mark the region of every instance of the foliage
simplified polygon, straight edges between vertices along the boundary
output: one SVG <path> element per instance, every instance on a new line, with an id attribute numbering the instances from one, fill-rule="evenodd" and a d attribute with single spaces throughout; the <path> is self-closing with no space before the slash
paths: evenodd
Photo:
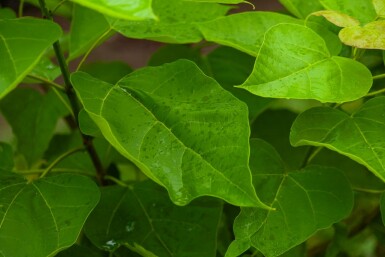
<path id="1" fill-rule="evenodd" d="M 12 129 L 13 136 L 0 143 L 0 257 L 92 256 L 96 257 L 155 256 L 163 257 L 310 256 L 385 256 L 385 99 L 384 95 L 385 0 L 280 0 L 286 11 L 282 13 L 256 11 L 240 0 L 177 0 L 91 1 L 27 0 L 41 10 L 43 17 L 23 17 L 23 0 L 18 15 L 10 8 L 0 7 L 0 112 Z M 125 62 L 91 62 L 87 57 L 115 33 L 130 38 L 155 41 L 164 43 L 151 57 L 147 66 L 133 71 Z M 67 33 L 52 20 L 62 15 L 72 23 Z M 246 11 L 234 11 L 241 5 Z"/>

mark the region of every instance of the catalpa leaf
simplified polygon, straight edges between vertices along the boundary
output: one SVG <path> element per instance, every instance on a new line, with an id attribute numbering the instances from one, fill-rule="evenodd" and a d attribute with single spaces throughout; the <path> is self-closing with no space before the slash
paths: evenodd
<path id="1" fill-rule="evenodd" d="M 14 165 L 13 158 L 13 150 L 11 146 L 5 143 L 1 142 L 0 143 L 0 174 L 2 174 L 2 172 L 8 172 L 12 171 Z"/>
<path id="2" fill-rule="evenodd" d="M 385 128 L 385 118 L 383 114 L 385 110 L 385 97 L 377 97 L 366 102 L 360 110 L 351 115 L 338 110 L 326 107 L 313 108 L 299 115 L 293 125 L 291 130 L 290 141 L 293 146 L 308 145 L 322 146 L 346 156 L 365 166 L 372 172 L 385 182 L 385 170 L 384 166 L 385 160 L 385 140 L 382 135 Z"/>
<path id="3" fill-rule="evenodd" d="M 310 14 L 316 11 L 322 10 L 323 6 L 320 4 L 319 0 L 279 0 L 280 3 L 290 12 L 294 15 L 299 18 L 304 19 Z"/>
<path id="4" fill-rule="evenodd" d="M 103 14 L 121 19 L 132 20 L 137 20 L 156 19 L 156 15 L 153 13 L 152 6 L 152 0 L 132 0 L 128 1 L 110 0 L 70 0 L 76 3 L 99 12 Z"/>
<path id="5" fill-rule="evenodd" d="M 312 15 L 317 16 L 321 16 L 337 26 L 342 27 L 359 26 L 360 22 L 356 19 L 345 14 L 337 11 L 329 10 L 321 10 L 323 11 L 318 11 L 311 14 Z"/>
<path id="6" fill-rule="evenodd" d="M 101 130 L 105 138 L 124 156 L 132 161 L 150 178 L 167 188 L 171 198 L 177 205 L 184 205 L 199 196 L 208 195 L 219 197 L 235 205 L 246 206 L 264 206 L 257 197 L 251 183 L 251 175 L 248 166 L 249 145 L 248 141 L 249 133 L 247 106 L 222 88 L 218 83 L 203 74 L 195 64 L 185 59 L 158 67 L 149 67 L 134 72 L 120 80 L 116 86 L 106 83 L 81 72 L 72 75 L 72 81 L 78 96 L 86 111 Z"/>
<path id="7" fill-rule="evenodd" d="M 222 210 L 222 203 L 216 199 L 206 198 L 197 200 L 184 207 L 175 206 L 170 200 L 165 190 L 153 182 L 148 180 L 129 187 L 116 186 L 103 188 L 100 202 L 88 219 L 85 228 L 85 234 L 96 246 L 104 250 L 113 251 L 121 246 L 125 246 L 135 251 L 141 250 L 157 254 L 149 256 L 168 257 L 176 256 L 181 257 L 214 257 L 216 252 L 216 244 L 217 230 Z"/>
<path id="8" fill-rule="evenodd" d="M 93 181 L 84 176 L 65 174 L 48 177 L 36 181 L 28 182 L 21 177 L 15 175 L 9 176 L 2 176 L 0 180 L 0 255 L 5 257 L 18 256 L 30 256 L 32 252 L 34 256 L 49 257 L 53 256 L 61 250 L 70 246 L 75 243 L 86 219 L 99 200 L 100 194 L 99 190 Z"/>
<path id="9" fill-rule="evenodd" d="M 385 29 L 385 20 L 381 20 L 368 23 L 362 27 L 358 26 L 346 27 L 340 31 L 339 36 L 342 42 L 347 45 L 365 49 L 376 49 L 385 50 L 385 37 L 384 33 Z"/>
<path id="10" fill-rule="evenodd" d="M 380 17 L 384 17 L 385 15 L 385 1 L 383 0 L 371 0 L 373 1 L 373 5 L 375 9 L 378 16 Z"/>
<path id="11" fill-rule="evenodd" d="M 230 46 L 254 56 L 256 56 L 262 43 L 265 32 L 273 26 L 282 23 L 301 23 L 301 21 L 286 15 L 269 12 L 245 12 L 243 13 L 235 14 L 219 18 L 199 25 L 199 28 L 206 40 L 218 43 L 218 44 Z"/>
<path id="12" fill-rule="evenodd" d="M 199 23 L 215 19 L 226 14 L 230 7 L 214 3 L 203 3 L 178 0 L 154 0 L 153 5 L 154 11 L 159 18 L 159 21 L 152 20 L 138 21 L 128 21 L 112 19 L 108 19 L 113 29 L 125 36 L 130 38 L 147 39 L 169 43 L 187 43 L 198 42 L 202 40 L 202 36 L 197 27 Z"/>
<path id="13" fill-rule="evenodd" d="M 372 0 L 361 0 L 357 1 L 345 0 L 318 0 L 326 9 L 331 10 L 338 11 L 346 14 L 357 19 L 362 23 L 365 23 L 373 21 L 376 19 L 377 15 L 373 5 Z"/>
<path id="14" fill-rule="evenodd" d="M 351 212 L 353 205 L 353 193 L 347 180 L 338 169 L 319 166 L 310 166 L 298 171 L 285 172 L 284 164 L 275 149 L 264 141 L 255 139 L 251 141 L 251 152 L 250 165 L 252 170 L 254 186 L 263 200 L 270 203 L 277 210 L 264 210 L 253 208 L 241 208 L 241 212 L 234 222 L 235 239 L 230 246 L 225 257 L 232 257 L 239 256 L 251 246 L 255 247 L 267 257 L 276 257 L 308 239 L 315 232 L 320 229 L 326 228 L 344 218 Z"/>
<path id="15" fill-rule="evenodd" d="M 0 54 L 1 58 L 0 67 L 0 98 L 3 97 L 16 87 L 33 68 L 37 64 L 47 48 L 53 44 L 61 35 L 61 30 L 58 25 L 51 21 L 39 19 L 27 18 L 22 18 L 20 19 L 10 19 L 0 20 Z"/>
<path id="16" fill-rule="evenodd" d="M 293 24 L 278 24 L 270 29 L 265 35 L 264 40 L 257 56 L 253 72 L 241 87 L 259 96 L 277 98 L 314 99 L 323 102 L 345 102 L 354 100 L 366 95 L 372 84 L 372 76 L 370 71 L 362 64 L 356 61 L 346 58 L 335 56 L 331 56 L 324 41 L 320 36 L 310 29 L 304 26 Z"/>

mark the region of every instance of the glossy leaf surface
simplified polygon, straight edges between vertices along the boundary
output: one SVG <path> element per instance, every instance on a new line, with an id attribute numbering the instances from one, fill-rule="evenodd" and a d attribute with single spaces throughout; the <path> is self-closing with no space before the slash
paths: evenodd
<path id="1" fill-rule="evenodd" d="M 248 162 L 248 144 L 249 130 L 246 105 L 221 88 L 216 82 L 202 73 L 194 63 L 185 59 L 158 67 L 150 67 L 134 72 L 121 80 L 115 86 L 96 79 L 84 73 L 76 73 L 72 75 L 72 82 L 85 109 L 101 130 L 104 136 L 121 154 L 135 163 L 145 174 L 158 183 L 166 187 L 175 204 L 184 205 L 200 195 L 216 196 L 236 205 L 247 206 L 262 205 L 258 199 L 252 186 Z M 149 81 L 148 76 L 154 78 Z"/>
<path id="2" fill-rule="evenodd" d="M 132 0 L 128 1 L 110 0 L 70 0 L 79 4 L 97 11 L 103 14 L 114 17 L 122 19 L 132 20 L 136 20 L 155 19 L 156 17 L 152 10 L 152 0 Z"/>
<path id="3" fill-rule="evenodd" d="M 201 34 L 197 28 L 198 24 L 207 21 L 212 20 L 218 17 L 225 15 L 229 8 L 228 6 L 212 3 L 204 3 L 175 0 L 154 0 L 153 5 L 154 11 L 159 18 L 159 21 L 149 20 L 138 22 L 134 22 L 112 19 L 108 19 L 112 27 L 118 32 L 129 38 L 150 39 L 156 41 L 171 43 L 186 43 L 199 42 L 202 38 Z"/>
<path id="4" fill-rule="evenodd" d="M 20 19 L 12 19 L 0 20 L 0 54 L 1 58 L 0 67 L 0 98 L 2 98 L 17 86 L 22 80 L 33 68 L 37 64 L 47 48 L 61 36 L 61 28 L 56 24 L 50 21 L 38 19 L 26 18 Z"/>
<path id="5" fill-rule="evenodd" d="M 303 19 L 305 19 L 309 14 L 323 9 L 323 7 L 320 3 L 319 0 L 305 0 L 307 1 L 301 0 L 279 0 L 279 1 L 286 9 L 297 17 Z"/>
<path id="6" fill-rule="evenodd" d="M 376 19 L 377 15 L 373 5 L 372 0 L 362 0 L 358 1 L 344 0 L 319 0 L 320 3 L 327 9 L 341 12 L 358 19 L 361 23 L 365 23 L 373 21 Z"/>
<path id="7" fill-rule="evenodd" d="M 372 84 L 372 77 L 370 71 L 362 64 L 351 59 L 335 56 L 331 56 L 323 39 L 312 30 L 304 26 L 293 24 L 280 24 L 273 27 L 266 33 L 261 47 L 258 53 L 253 72 L 241 87 L 246 89 L 254 94 L 265 97 L 284 98 L 307 99 L 314 99 L 323 102 L 343 102 L 355 100 L 365 95 L 369 90 Z"/>
<path id="8" fill-rule="evenodd" d="M 169 199 L 165 190 L 151 181 L 141 182 L 129 187 L 122 187 L 118 186 L 103 188 L 101 201 L 86 223 L 85 230 L 86 236 L 98 247 L 105 250 L 112 251 L 121 246 L 137 249 L 141 249 L 154 254 L 150 256 L 167 257 L 177 256 L 184 257 L 215 257 L 217 229 L 222 209 L 221 201 L 206 198 L 197 200 L 184 207 L 175 206 Z"/>
<path id="9" fill-rule="evenodd" d="M 30 166 L 41 157 L 48 146 L 50 139 L 52 138 L 55 127 L 60 115 L 60 111 L 56 106 L 61 104 L 55 96 L 53 92 L 43 95 L 35 90 L 28 88 L 20 88 L 5 97 L 0 103 L 0 108 L 2 112 L 11 126 L 14 134 L 17 138 L 17 152 L 23 154 Z M 25 127 L 27 123 L 29 127 Z"/>
<path id="10" fill-rule="evenodd" d="M 285 171 L 284 164 L 273 147 L 261 140 L 251 140 L 251 154 L 250 163 L 253 174 L 253 182 L 257 191 L 263 200 L 270 203 L 276 210 L 267 211 L 254 208 L 242 208 L 234 224 L 235 240 L 229 247 L 226 257 L 238 256 L 252 246 L 259 250 L 267 257 L 273 257 L 278 256 L 304 241 L 319 229 L 325 228 L 342 219 L 349 214 L 353 206 L 353 195 L 349 183 L 338 169 L 318 166 L 310 166 L 298 171 L 289 172 Z"/>
<path id="11" fill-rule="evenodd" d="M 294 123 L 292 129 L 290 137 L 291 142 L 294 146 L 305 145 L 310 145 L 323 146 L 346 156 L 365 166 L 377 176 L 385 182 L 385 171 L 384 167 L 385 159 L 385 155 L 384 148 L 385 140 L 382 135 L 385 128 L 385 119 L 383 115 L 385 111 L 385 97 L 378 97 L 368 101 L 359 111 L 351 115 L 349 115 L 341 111 L 325 107 L 313 108 L 301 114 Z"/>
<path id="12" fill-rule="evenodd" d="M 33 181 L 29 183 L 19 176 L 2 176 L 0 182 L 0 190 L 1 194 L 0 201 L 0 234 L 1 256 L 7 257 L 16 256 L 30 256 L 32 252 L 34 256 L 48 257 L 53 256 L 59 251 L 70 246 L 75 243 L 86 219 L 91 211 L 96 205 L 99 199 L 99 190 L 93 181 L 85 177 L 77 175 L 62 174 Z"/>
<path id="13" fill-rule="evenodd" d="M 384 33 L 385 29 L 385 20 L 380 20 L 368 23 L 362 27 L 358 26 L 354 26 L 345 28 L 340 31 L 339 36 L 342 42 L 347 45 L 365 49 L 376 49 L 385 50 L 385 37 Z"/>
<path id="14" fill-rule="evenodd" d="M 87 52 L 91 48 L 95 45 L 99 44 L 106 40 L 111 33 L 109 33 L 111 29 L 109 24 L 103 15 L 93 10 L 87 8 L 80 5 L 74 5 L 72 18 L 71 25 L 69 45 L 69 53 L 70 51 L 69 60 L 73 59 Z"/>
<path id="15" fill-rule="evenodd" d="M 263 41 L 264 35 L 268 29 L 280 23 L 300 23 L 300 21 L 289 16 L 281 14 L 269 12 L 244 12 L 246 13 L 235 14 L 217 19 L 212 21 L 201 24 L 199 27 L 206 40 L 218 43 L 222 45 L 230 46 L 254 56 L 256 56 Z"/>

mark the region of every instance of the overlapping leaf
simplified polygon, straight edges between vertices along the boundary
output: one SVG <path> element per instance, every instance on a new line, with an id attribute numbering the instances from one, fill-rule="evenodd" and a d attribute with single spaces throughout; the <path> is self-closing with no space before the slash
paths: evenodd
<path id="1" fill-rule="evenodd" d="M 1 58 L 0 67 L 0 98 L 4 97 L 4 96 L 16 87 L 22 80 L 33 68 L 37 64 L 47 48 L 61 36 L 61 30 L 59 26 L 51 21 L 28 18 L 23 18 L 21 19 L 10 19 L 0 20 L 0 54 Z"/>
<path id="2" fill-rule="evenodd" d="M 279 0 L 280 3 L 289 11 L 297 17 L 300 18 L 305 19 L 309 14 L 323 9 L 323 7 L 318 0 Z"/>
<path id="3" fill-rule="evenodd" d="M 77 175 L 62 174 L 27 183 L 24 179 L 18 176 L 2 176 L 0 180 L 0 255 L 5 257 L 22 256 L 30 256 L 32 253 L 34 256 L 49 257 L 54 256 L 57 252 L 74 244 L 88 215 L 98 202 L 100 193 L 94 182 L 85 177 Z"/>
<path id="4" fill-rule="evenodd" d="M 313 108 L 301 114 L 294 123 L 292 129 L 290 137 L 291 142 L 294 146 L 305 145 L 310 145 L 323 146 L 346 156 L 365 166 L 377 176 L 385 182 L 385 138 L 383 137 L 385 126 L 385 119 L 383 115 L 385 111 L 385 97 L 378 97 L 368 101 L 360 110 L 352 115 L 349 115 L 341 111 L 334 109 L 325 107 Z"/>
<path id="5" fill-rule="evenodd" d="M 100 128 L 105 138 L 123 155 L 132 161 L 149 177 L 167 188 L 172 200 L 179 205 L 184 205 L 200 195 L 209 195 L 219 197 L 235 205 L 248 206 L 262 205 L 256 195 L 251 183 L 250 171 L 248 167 L 249 143 L 248 145 L 249 129 L 246 105 L 221 88 L 215 81 L 203 74 L 194 63 L 185 59 L 158 67 L 149 67 L 135 72 L 122 79 L 114 86 L 96 79 L 84 73 L 76 73 L 72 75 L 72 81 L 79 97 L 89 115 Z"/>
<path id="6" fill-rule="evenodd" d="M 198 200 L 185 207 L 176 206 L 170 201 L 164 189 L 152 182 L 135 183 L 132 187 L 122 187 L 118 186 L 103 188 L 101 201 L 89 218 L 85 226 L 85 235 L 98 247 L 105 250 L 112 251 L 121 246 L 137 249 L 143 249 L 154 254 L 149 256 L 168 257 L 176 256 L 181 257 L 216 257 L 216 243 L 217 229 L 223 207 L 220 201 L 207 198 Z"/>
<path id="7" fill-rule="evenodd" d="M 347 45 L 353 46 L 358 48 L 371 49 L 376 49 L 385 50 L 385 37 L 384 33 L 385 29 L 385 20 L 380 20 L 368 23 L 362 27 L 360 26 L 353 26 L 344 28 L 340 31 L 339 36 L 342 42 Z"/>
<path id="8" fill-rule="evenodd" d="M 321 10 L 323 11 L 318 11 L 311 14 L 311 15 L 318 16 L 322 16 L 329 21 L 337 26 L 341 27 L 345 27 L 356 26 L 360 25 L 360 22 L 356 19 L 350 16 L 340 12 L 331 10 Z"/>
<path id="9" fill-rule="evenodd" d="M 362 64 L 351 59 L 335 56 L 331 56 L 323 39 L 312 30 L 304 26 L 293 24 L 278 24 L 270 29 L 265 35 L 263 43 L 258 53 L 253 72 L 241 87 L 247 89 L 252 93 L 261 96 L 279 98 L 312 99 L 318 100 L 322 102 L 343 102 L 355 100 L 365 95 L 369 90 L 372 84 L 372 76 L 369 70 Z"/>
<path id="10" fill-rule="evenodd" d="M 153 12 L 152 7 L 152 0 L 132 0 L 128 1 L 110 0 L 70 0 L 76 3 L 92 9 L 106 15 L 122 19 L 131 20 L 136 20 L 155 19 L 156 17 Z"/>
<path id="11" fill-rule="evenodd" d="M 349 214 L 353 206 L 353 195 L 349 183 L 338 169 L 318 166 L 310 166 L 302 170 L 288 173 L 285 171 L 284 164 L 275 150 L 262 140 L 251 140 L 251 156 L 250 163 L 253 174 L 253 181 L 256 189 L 263 200 L 270 203 L 276 210 L 267 211 L 254 208 L 242 208 L 234 224 L 235 240 L 230 246 L 225 257 L 233 257 L 238 256 L 252 246 L 259 250 L 267 257 L 273 257 L 278 256 L 304 241 L 319 229 L 325 228 L 342 219 Z"/>
<path id="12" fill-rule="evenodd" d="M 236 4 L 241 3 L 246 1 L 244 0 L 185 0 L 183 1 L 199 2 L 204 2 L 215 3 L 232 4 Z"/>
<path id="13" fill-rule="evenodd" d="M 35 90 L 28 88 L 20 88 L 5 97 L 0 103 L 0 109 L 11 126 L 14 134 L 17 138 L 17 152 L 23 154 L 30 166 L 32 166 L 43 154 L 47 148 L 52 137 L 57 122 L 60 116 L 60 108 L 56 106 L 61 105 L 61 104 L 51 90 L 47 95 L 43 95 Z"/>
<path id="14" fill-rule="evenodd" d="M 112 19 L 108 19 L 113 29 L 127 37 L 131 38 L 148 39 L 162 42 L 173 43 L 187 43 L 198 42 L 202 39 L 202 35 L 197 28 L 198 24 L 207 21 L 223 16 L 229 10 L 228 6 L 222 5 L 215 3 L 203 3 L 178 0 L 154 0 L 153 5 L 154 11 L 159 18 L 159 21 L 152 20 L 138 21 L 127 21 Z"/>
<path id="15" fill-rule="evenodd" d="M 385 15 L 385 2 L 382 0 L 374 0 L 372 1 L 377 14 L 380 17 L 384 17 Z"/>

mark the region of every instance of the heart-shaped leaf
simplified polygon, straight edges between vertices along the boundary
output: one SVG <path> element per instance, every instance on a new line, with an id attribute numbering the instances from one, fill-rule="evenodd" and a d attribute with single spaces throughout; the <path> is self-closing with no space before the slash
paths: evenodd
<path id="1" fill-rule="evenodd" d="M 159 18 L 159 21 L 152 20 L 138 21 L 128 21 L 112 19 L 108 19 L 113 29 L 125 36 L 130 38 L 149 39 L 156 41 L 170 43 L 190 43 L 202 41 L 202 36 L 198 28 L 199 23 L 205 22 L 222 16 L 226 14 L 230 7 L 225 5 L 221 5 L 216 3 L 205 3 L 176 0 L 153 0 L 153 7 L 154 11 Z"/>
<path id="2" fill-rule="evenodd" d="M 97 11 L 103 14 L 114 17 L 122 19 L 131 20 L 136 20 L 155 19 L 156 17 L 152 10 L 152 0 L 132 0 L 128 1 L 110 0 L 70 0 L 79 4 Z"/>
<path id="3" fill-rule="evenodd" d="M 360 25 L 360 22 L 356 19 L 345 14 L 337 11 L 329 10 L 321 10 L 323 11 L 318 11 L 311 14 L 312 15 L 317 16 L 321 16 L 328 20 L 330 22 L 336 25 L 336 26 L 343 27 L 356 26 Z"/>
<path id="4" fill-rule="evenodd" d="M 251 55 L 256 56 L 262 43 L 265 32 L 271 27 L 280 23 L 301 23 L 301 21 L 287 15 L 269 12 L 245 12 L 219 18 L 199 25 L 199 29 L 203 34 L 206 40 L 233 47 L 239 50 L 247 53 Z"/>
<path id="5" fill-rule="evenodd" d="M 359 48 L 370 49 L 376 49 L 385 50 L 385 33 L 384 35 L 385 27 L 385 22 L 383 19 L 378 21 L 370 22 L 362 27 L 358 26 L 346 27 L 340 31 L 339 36 L 342 42 L 347 45 L 352 46 Z"/>
<path id="6" fill-rule="evenodd" d="M 320 107 L 311 109 L 299 115 L 292 127 L 290 138 L 291 144 L 295 146 L 304 145 L 309 145 L 322 146 L 346 156 L 365 166 L 377 176 L 385 182 L 385 148 L 384 150 L 385 140 L 383 134 L 385 130 L 385 118 L 383 114 L 385 111 L 385 97 L 378 97 L 367 101 L 359 111 L 351 115 L 338 110 L 326 107 Z"/>
<path id="7" fill-rule="evenodd" d="M 61 35 L 61 30 L 58 25 L 51 21 L 39 19 L 27 18 L 23 18 L 19 19 L 10 19 L 0 20 L 0 57 L 1 55 L 0 69 L 1 73 L 0 78 L 0 99 L 15 88 L 32 69 L 37 64 L 47 48 L 53 44 Z"/>
<path id="8" fill-rule="evenodd" d="M 248 115 L 246 105 L 221 88 L 217 82 L 203 74 L 194 63 L 186 60 L 182 60 L 158 67 L 148 67 L 132 73 L 122 79 L 114 86 L 82 73 L 72 74 L 72 82 L 84 108 L 101 130 L 104 136 L 121 154 L 135 163 L 150 178 L 167 188 L 172 199 L 176 204 L 184 205 L 198 196 L 207 195 L 219 197 L 235 205 L 248 206 L 263 205 L 257 197 L 251 183 L 251 175 L 248 166 L 249 145 L 248 141 L 249 135 Z"/>
<path id="9" fill-rule="evenodd" d="M 323 102 L 343 102 L 355 100 L 365 95 L 369 90 L 372 84 L 372 76 L 370 71 L 362 64 L 351 59 L 335 56 L 331 56 L 324 41 L 320 36 L 310 29 L 304 26 L 293 24 L 278 24 L 270 29 L 265 35 L 264 40 L 257 56 L 253 72 L 247 80 L 240 87 L 248 90 L 254 94 L 266 97 L 280 98 L 313 99 Z"/>
<path id="10" fill-rule="evenodd" d="M 86 219 L 99 200 L 100 194 L 99 190 L 95 183 L 86 177 L 76 175 L 63 174 L 55 176 L 48 177 L 27 183 L 23 178 L 15 175 L 1 177 L 0 182 L 0 244 L 1 246 L 0 255 L 5 257 L 18 256 L 32 256 L 51 257 L 61 250 L 70 246 L 75 243 Z"/>
<path id="11" fill-rule="evenodd" d="M 122 246 L 133 248 L 142 248 L 149 252 L 155 253 L 159 257 L 170 257 L 174 256 L 183 257 L 214 257 L 216 252 L 216 241 L 218 225 L 222 211 L 222 203 L 215 199 L 206 198 L 197 200 L 184 207 L 175 206 L 169 199 L 165 190 L 151 181 L 146 181 L 129 187 L 116 186 L 103 188 L 100 202 L 88 219 L 85 228 L 85 234 L 96 246 L 104 250 L 113 251 Z"/>
<path id="12" fill-rule="evenodd" d="M 305 19 L 309 14 L 323 9 L 323 7 L 319 2 L 319 0 L 279 0 L 280 3 L 289 11 L 298 18 Z"/>
<path id="13" fill-rule="evenodd" d="M 253 184 L 263 200 L 270 203 L 276 210 L 264 210 L 253 208 L 242 208 L 234 224 L 235 239 L 230 246 L 225 257 L 232 257 L 239 256 L 251 246 L 255 247 L 267 257 L 276 257 L 303 242 L 319 229 L 326 228 L 344 218 L 351 212 L 353 205 L 353 194 L 348 181 L 338 169 L 318 166 L 310 166 L 300 171 L 286 172 L 282 161 L 273 147 L 261 140 L 252 140 L 250 164 L 253 174 Z"/>

